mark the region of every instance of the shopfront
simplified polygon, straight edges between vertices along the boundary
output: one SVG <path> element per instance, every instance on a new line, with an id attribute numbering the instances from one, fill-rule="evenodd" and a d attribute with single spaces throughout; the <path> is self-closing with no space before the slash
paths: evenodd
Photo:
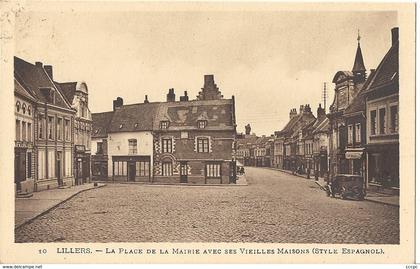
<path id="1" fill-rule="evenodd" d="M 75 148 L 75 162 L 74 166 L 75 172 L 75 185 L 79 185 L 90 182 L 90 154 L 86 152 L 85 147 L 84 145 L 76 145 Z"/>

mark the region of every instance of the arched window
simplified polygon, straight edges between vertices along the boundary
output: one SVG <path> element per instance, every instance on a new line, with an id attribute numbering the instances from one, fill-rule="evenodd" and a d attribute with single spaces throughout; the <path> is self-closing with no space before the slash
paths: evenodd
<path id="1" fill-rule="evenodd" d="M 19 112 L 20 112 L 20 106 L 21 106 L 19 101 L 17 101 L 16 104 L 16 111 Z"/>
<path id="2" fill-rule="evenodd" d="M 23 114 L 27 113 L 26 112 L 26 104 L 24 103 L 23 102 L 22 109 Z"/>
<path id="3" fill-rule="evenodd" d="M 28 105 L 28 115 L 31 115 L 31 107 L 32 106 Z"/>

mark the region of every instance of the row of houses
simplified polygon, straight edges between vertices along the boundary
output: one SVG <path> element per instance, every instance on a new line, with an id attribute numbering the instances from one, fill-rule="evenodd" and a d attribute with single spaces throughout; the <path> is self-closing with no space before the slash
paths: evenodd
<path id="1" fill-rule="evenodd" d="M 55 81 L 53 75 L 53 67 L 39 62 L 32 64 L 18 57 L 14 57 L 14 89 L 15 105 L 14 109 L 15 121 L 15 145 L 14 149 L 15 177 L 16 194 L 24 196 L 36 191 L 85 183 L 89 181 L 90 175 L 90 139 L 92 124 L 88 103 L 88 89 L 85 82 L 67 82 L 63 83 Z"/>
<path id="2" fill-rule="evenodd" d="M 398 28 L 393 28 L 391 32 L 391 47 L 378 65 L 376 69 L 371 69 L 368 76 L 364 64 L 359 36 L 356 52 L 355 60 L 351 71 L 338 71 L 332 81 L 335 85 L 334 100 L 326 114 L 326 108 L 319 105 L 315 116 L 309 104 L 301 105 L 298 112 L 294 107 L 290 110 L 288 122 L 282 130 L 276 132 L 270 137 L 259 137 L 250 134 L 250 126 L 246 126 L 246 135 L 238 135 L 238 158 L 244 165 L 257 166 L 267 166 L 315 176 L 316 178 L 323 177 L 327 180 L 338 174 L 360 175 L 364 177 L 366 186 L 370 188 L 386 188 L 399 191 L 399 132 L 398 128 L 399 114 L 399 81 Z M 264 154 L 264 162 L 257 162 L 257 157 L 259 153 Z"/>
<path id="3" fill-rule="evenodd" d="M 236 134 L 235 111 L 235 98 L 225 99 L 214 81 L 214 75 L 205 75 L 203 87 L 195 100 L 190 100 L 186 90 L 177 102 L 174 89 L 169 89 L 166 98 L 166 102 L 149 102 L 147 94 L 143 103 L 130 104 L 126 105 L 120 97 L 113 101 L 113 111 L 92 114 L 93 123 L 92 142 L 92 176 L 94 180 L 130 181 L 137 182 L 160 183 L 222 184 L 234 183 L 236 179 L 235 154 L 235 138 Z"/>

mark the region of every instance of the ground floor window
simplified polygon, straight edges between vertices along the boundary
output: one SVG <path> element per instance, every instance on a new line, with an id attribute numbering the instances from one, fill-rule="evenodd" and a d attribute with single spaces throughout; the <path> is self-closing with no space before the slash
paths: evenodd
<path id="1" fill-rule="evenodd" d="M 219 163 L 207 163 L 206 166 L 206 177 L 209 178 L 220 178 L 221 176 L 221 164 Z"/>
<path id="2" fill-rule="evenodd" d="M 163 162 L 162 165 L 162 175 L 165 176 L 172 176 L 173 174 L 173 167 L 172 162 Z"/>
<path id="3" fill-rule="evenodd" d="M 68 177 L 72 175 L 72 154 L 71 150 L 67 150 L 65 151 L 64 160 L 64 172 L 66 177 Z"/>
<path id="4" fill-rule="evenodd" d="M 140 162 L 136 162 L 136 176 L 143 176 L 148 177 L 149 175 L 149 169 L 150 163 L 147 161 L 138 161 Z"/>
<path id="5" fill-rule="evenodd" d="M 38 179 L 42 179 L 46 178 L 46 167 L 45 158 L 46 160 L 45 151 L 43 150 L 39 150 L 38 153 Z"/>
<path id="6" fill-rule="evenodd" d="M 126 176 L 127 174 L 127 162 L 123 161 L 114 161 L 114 175 L 117 176 Z"/>
<path id="7" fill-rule="evenodd" d="M 48 150 L 48 178 L 54 178 L 56 177 L 55 172 L 55 160 L 56 154 L 54 149 L 50 150 Z"/>

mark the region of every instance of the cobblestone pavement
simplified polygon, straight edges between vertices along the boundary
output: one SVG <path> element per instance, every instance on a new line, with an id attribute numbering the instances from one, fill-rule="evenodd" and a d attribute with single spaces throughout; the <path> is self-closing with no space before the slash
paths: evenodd
<path id="1" fill-rule="evenodd" d="M 246 167 L 247 186 L 205 187 L 193 186 L 159 186 L 126 184 L 110 185 L 99 189 L 90 190 L 80 194 L 30 223 L 16 230 L 16 242 L 199 242 L 271 242 L 294 243 L 358 243 L 399 244 L 399 209 L 395 207 L 363 201 L 353 201 L 328 198 L 313 181 L 268 169 Z"/>

